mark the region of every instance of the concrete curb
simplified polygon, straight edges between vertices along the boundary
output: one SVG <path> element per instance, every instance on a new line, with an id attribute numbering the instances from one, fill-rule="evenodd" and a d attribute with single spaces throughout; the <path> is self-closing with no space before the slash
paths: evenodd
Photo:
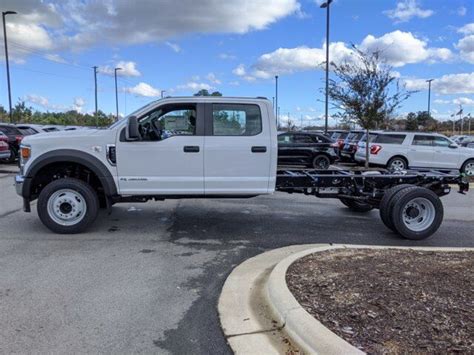
<path id="1" fill-rule="evenodd" d="M 295 345 L 304 352 L 310 354 L 316 353 L 333 354 L 363 354 L 363 352 L 351 345 L 331 331 L 323 325 L 301 307 L 289 290 L 286 283 L 286 274 L 287 270 L 292 263 L 301 258 L 310 254 L 330 250 L 346 248 L 383 249 L 404 249 L 434 251 L 452 251 L 450 252 L 474 250 L 474 248 L 447 248 L 425 247 L 403 247 L 381 246 L 346 245 L 335 245 L 331 246 L 323 246 L 313 247 L 289 256 L 278 263 L 272 271 L 268 279 L 266 286 L 270 306 L 277 317 L 277 321 L 284 325 L 284 330 L 289 336 Z"/>

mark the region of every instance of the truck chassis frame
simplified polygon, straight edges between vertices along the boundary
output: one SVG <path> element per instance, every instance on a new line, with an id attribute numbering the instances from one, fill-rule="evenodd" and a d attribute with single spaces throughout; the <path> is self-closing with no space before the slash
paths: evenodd
<path id="1" fill-rule="evenodd" d="M 277 171 L 276 190 L 288 193 L 300 193 L 321 198 L 338 198 L 348 207 L 357 212 L 366 212 L 374 208 L 380 209 L 380 216 L 387 227 L 406 238 L 419 240 L 431 236 L 439 227 L 443 218 L 443 208 L 439 197 L 449 194 L 451 190 L 451 185 L 459 185 L 459 193 L 464 194 L 469 190 L 469 181 L 458 172 L 437 170 L 411 170 L 398 173 L 392 173 L 386 170 L 313 170 L 281 169 Z M 420 226 L 426 226 L 423 230 Z"/>

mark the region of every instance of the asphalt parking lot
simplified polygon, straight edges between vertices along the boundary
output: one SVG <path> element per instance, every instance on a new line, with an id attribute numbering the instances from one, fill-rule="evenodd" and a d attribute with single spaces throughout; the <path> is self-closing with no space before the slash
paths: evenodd
<path id="1" fill-rule="evenodd" d="M 474 247 L 474 191 L 463 197 L 455 192 L 443 198 L 446 217 L 441 228 L 432 238 L 418 242 L 399 239 L 385 228 L 378 217 L 378 211 L 361 214 L 350 213 L 340 202 L 296 195 L 279 194 L 246 200 L 187 200 L 115 205 L 111 216 L 103 212 L 88 233 L 77 235 L 56 235 L 48 231 L 37 218 L 35 204 L 31 214 L 21 212 L 21 200 L 14 194 L 12 174 L 0 174 L 0 312 L 2 319 L 0 330 L 0 353 L 86 353 L 95 352 L 118 353 L 230 353 L 220 328 L 216 306 L 223 282 L 234 267 L 248 258 L 268 250 L 293 244 L 324 243 Z"/>

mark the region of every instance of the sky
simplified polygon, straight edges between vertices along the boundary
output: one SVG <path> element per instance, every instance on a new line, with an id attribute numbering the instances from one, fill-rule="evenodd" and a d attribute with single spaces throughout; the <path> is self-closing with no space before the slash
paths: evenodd
<path id="1" fill-rule="evenodd" d="M 265 96 L 271 100 L 275 93 L 275 75 L 279 76 L 279 106 L 282 119 L 289 117 L 298 124 L 322 124 L 324 109 L 324 72 L 322 64 L 325 60 L 326 12 L 319 7 L 323 0 L 100 0 L 1 0 L 0 11 L 16 11 L 18 15 L 6 15 L 13 103 L 21 100 L 41 111 L 62 111 L 71 109 L 91 113 L 94 109 L 94 83 L 93 66 L 98 66 L 98 108 L 107 113 L 115 113 L 114 68 L 120 67 L 118 85 L 120 114 L 125 115 L 161 96 L 182 96 L 191 95 L 201 89 L 220 92 L 227 96 Z M 434 117 L 445 120 L 462 105 L 465 113 L 474 112 L 474 2 L 470 0 L 335 0 L 331 5 L 330 38 L 330 61 L 341 62 L 350 58 L 352 44 L 367 51 L 378 50 L 393 69 L 394 74 L 408 90 L 417 90 L 399 111 L 399 115 L 427 109 L 428 95 L 426 79 L 433 79 L 431 108 Z M 0 105 L 8 107 L 4 50 L 0 51 Z"/>

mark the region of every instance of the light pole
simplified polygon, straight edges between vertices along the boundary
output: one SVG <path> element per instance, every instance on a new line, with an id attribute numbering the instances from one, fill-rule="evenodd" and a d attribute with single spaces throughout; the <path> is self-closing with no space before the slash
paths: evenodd
<path id="1" fill-rule="evenodd" d="M 329 33 L 330 27 L 330 5 L 333 0 L 328 0 L 321 4 L 320 8 L 326 8 L 326 66 L 325 71 L 326 69 L 325 88 L 325 133 L 327 133 L 328 127 L 328 111 L 329 89 L 329 41 L 330 35 L 329 37 L 330 31 Z"/>
<path id="2" fill-rule="evenodd" d="M 161 90 L 161 97 L 163 100 L 164 97 L 164 93 L 167 91 L 165 90 Z"/>
<path id="3" fill-rule="evenodd" d="M 123 69 L 118 67 L 114 69 L 115 88 L 116 104 L 116 120 L 120 119 L 119 118 L 118 98 L 118 94 L 117 77 L 117 71 L 121 70 Z"/>
<path id="4" fill-rule="evenodd" d="M 4 11 L 6 12 L 2 12 L 3 26 L 4 37 L 5 55 L 6 62 L 7 80 L 8 93 L 9 105 L 9 113 L 10 123 L 14 123 L 13 121 L 12 110 L 11 89 L 10 78 L 9 63 L 8 50 L 7 39 L 6 22 L 6 18 L 5 20 L 6 15 L 14 14 L 18 13 L 14 11 Z"/>
<path id="5" fill-rule="evenodd" d="M 279 115 L 278 98 L 278 75 L 275 75 L 275 110 L 277 125 L 278 128 L 279 120 Z"/>
<path id="6" fill-rule="evenodd" d="M 431 89 L 431 82 L 435 79 L 430 79 L 425 81 L 427 82 L 429 87 L 428 94 L 428 113 L 429 117 L 431 117 L 430 112 L 430 105 Z"/>

